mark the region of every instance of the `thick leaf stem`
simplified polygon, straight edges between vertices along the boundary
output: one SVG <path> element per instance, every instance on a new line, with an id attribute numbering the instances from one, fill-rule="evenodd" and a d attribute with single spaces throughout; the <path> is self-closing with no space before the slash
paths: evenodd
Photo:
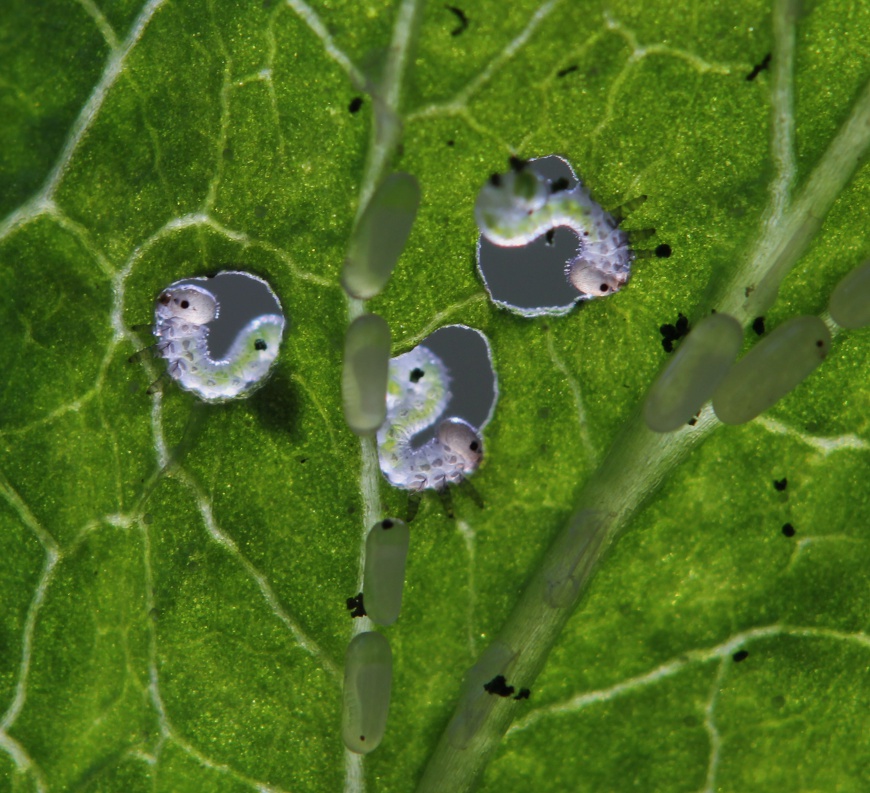
<path id="1" fill-rule="evenodd" d="M 467 791 L 480 776 L 520 704 L 485 693 L 481 684 L 500 674 L 514 687 L 531 687 L 562 629 L 576 607 L 602 557 L 641 508 L 682 460 L 720 425 L 708 405 L 695 427 L 668 434 L 655 434 L 648 430 L 636 411 L 610 449 L 601 466 L 582 489 L 578 509 L 553 542 L 538 570 L 534 573 L 498 637 L 469 672 L 459 702 L 425 770 L 417 792 Z M 736 316 L 745 325 L 775 298 L 781 281 L 799 259 L 841 191 L 845 188 L 870 146 L 870 86 L 868 82 L 843 125 L 792 205 L 783 211 L 781 223 L 765 225 L 750 253 L 713 305 Z M 754 285 L 747 296 L 746 285 Z"/>

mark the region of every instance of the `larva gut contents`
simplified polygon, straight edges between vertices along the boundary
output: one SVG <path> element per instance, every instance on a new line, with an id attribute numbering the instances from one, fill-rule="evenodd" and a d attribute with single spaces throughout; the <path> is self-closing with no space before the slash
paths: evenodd
<path id="1" fill-rule="evenodd" d="M 267 283 L 254 275 L 238 271 L 223 271 L 210 278 L 192 278 L 174 282 L 160 293 L 155 304 L 153 333 L 158 339 L 156 350 L 167 362 L 167 372 L 183 389 L 191 391 L 205 401 L 219 402 L 248 395 L 263 383 L 279 353 L 285 322 L 279 301 Z"/>
<path id="2" fill-rule="evenodd" d="M 627 233 L 619 228 L 617 220 L 592 199 L 566 160 L 554 155 L 530 161 L 507 173 L 494 175 L 481 189 L 475 207 L 475 214 L 480 232 L 477 253 L 478 271 L 491 298 L 497 305 L 524 316 L 559 315 L 568 313 L 577 302 L 611 294 L 622 288 L 629 278 L 633 257 Z"/>
<path id="3" fill-rule="evenodd" d="M 711 397 L 730 369 L 739 354 L 743 338 L 742 328 L 736 319 L 726 314 L 718 313 L 705 317 L 690 332 L 650 390 L 644 405 L 643 415 L 647 426 L 655 432 L 671 432 L 682 428 Z"/>
<path id="4" fill-rule="evenodd" d="M 801 316 L 789 320 L 764 338 L 733 366 L 713 396 L 713 410 L 722 423 L 736 425 L 748 422 L 772 406 L 810 375 L 826 356 L 831 347 L 831 336 L 824 322 L 816 316 Z"/>
<path id="5" fill-rule="evenodd" d="M 363 632 L 354 637 L 348 645 L 345 657 L 342 722 L 342 733 L 344 742 L 348 749 L 359 754 L 366 754 L 374 750 L 381 742 L 385 733 L 390 704 L 392 675 L 392 655 L 389 643 L 382 634 L 375 632 Z"/>
<path id="6" fill-rule="evenodd" d="M 483 458 L 484 449 L 482 431 L 492 416 L 498 392 L 489 344 L 482 332 L 460 325 L 453 325 L 439 329 L 410 351 L 391 359 L 387 392 L 387 418 L 377 433 L 380 467 L 386 478 L 395 486 L 414 491 L 429 489 L 442 490 L 450 484 L 457 484 L 476 470 Z"/>

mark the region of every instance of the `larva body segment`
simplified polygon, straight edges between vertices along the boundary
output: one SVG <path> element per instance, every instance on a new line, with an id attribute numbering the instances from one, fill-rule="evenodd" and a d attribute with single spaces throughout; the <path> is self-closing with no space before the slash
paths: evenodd
<path id="1" fill-rule="evenodd" d="M 573 188 L 556 189 L 556 184 L 536 170 L 536 159 L 515 170 L 493 176 L 481 189 L 475 205 L 475 216 L 482 236 L 498 247 L 513 247 L 527 246 L 554 229 L 561 227 L 569 228 L 576 238 L 576 253 L 564 263 L 566 280 L 581 294 L 573 301 L 604 296 L 620 290 L 628 281 L 634 256 L 630 248 L 628 234 L 619 228 L 617 219 L 602 208 L 576 179 L 567 163 L 562 162 L 572 175 Z M 544 313 L 565 313 L 566 307 L 554 306 L 548 309 L 526 309 L 504 305 L 525 315 Z M 478 257 L 482 275 L 489 290 L 483 262 L 483 249 L 479 246 Z M 560 159 L 553 157 L 542 160 Z"/>
<path id="2" fill-rule="evenodd" d="M 647 426 L 655 432 L 671 432 L 682 428 L 712 396 L 730 369 L 739 354 L 743 338 L 742 328 L 737 320 L 727 314 L 717 313 L 704 318 L 690 332 L 650 390 L 644 405 L 643 414 Z"/>
<path id="3" fill-rule="evenodd" d="M 215 295 L 209 290 L 196 284 L 176 282 L 157 296 L 153 334 L 159 339 L 157 350 L 167 362 L 167 372 L 183 389 L 191 391 L 205 401 L 219 402 L 247 395 L 264 381 L 278 355 L 286 320 L 279 314 L 264 314 L 249 321 L 239 331 L 224 356 L 216 360 L 209 351 L 209 325 L 219 316 L 220 306 Z M 263 281 L 247 274 L 231 272 L 217 275 L 254 279 L 268 291 L 277 307 L 277 300 Z"/>
<path id="4" fill-rule="evenodd" d="M 830 350 L 831 336 L 823 321 L 816 316 L 801 316 L 786 322 L 761 341 L 733 366 L 713 396 L 713 409 L 721 422 L 736 425 L 748 422 L 775 404 L 815 370 Z"/>
<path id="5" fill-rule="evenodd" d="M 405 576 L 405 571 L 410 539 L 410 533 L 406 522 L 393 518 L 389 518 L 375 524 L 368 534 L 366 545 L 366 552 L 363 583 L 363 592 L 367 614 L 377 624 L 387 626 L 393 624 L 397 619 L 400 613 Z"/>
<path id="6" fill-rule="evenodd" d="M 829 312 L 836 323 L 842 327 L 849 329 L 857 329 L 870 325 L 870 259 L 854 269 L 842 279 L 832 293 L 829 303 Z"/>
<path id="7" fill-rule="evenodd" d="M 377 748 L 384 736 L 390 706 L 392 673 L 392 654 L 388 641 L 382 634 L 375 632 L 363 632 L 354 637 L 349 644 L 345 656 L 342 721 L 342 733 L 344 742 L 348 749 L 359 754 L 366 754 Z"/>
<path id="8" fill-rule="evenodd" d="M 416 216 L 420 201 L 420 189 L 417 180 L 411 175 L 404 173 L 393 173 L 388 176 L 376 190 L 354 230 L 342 275 L 342 283 L 347 293 L 354 297 L 368 299 L 379 294 L 388 281 L 401 253 L 404 249 Z"/>
<path id="9" fill-rule="evenodd" d="M 359 435 L 372 434 L 383 424 L 387 409 L 387 382 L 390 358 L 390 330 L 385 320 L 374 313 L 356 318 L 346 332 L 342 378 L 342 394 L 345 418 L 352 431 Z"/>

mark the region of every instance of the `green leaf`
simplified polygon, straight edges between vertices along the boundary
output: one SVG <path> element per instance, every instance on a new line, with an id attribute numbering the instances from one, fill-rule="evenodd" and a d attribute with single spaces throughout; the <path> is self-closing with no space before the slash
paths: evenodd
<path id="1" fill-rule="evenodd" d="M 823 367 L 766 414 L 745 427 L 719 427 L 707 410 L 693 431 L 653 438 L 636 420 L 645 392 L 667 360 L 657 328 L 683 312 L 693 323 L 714 309 L 732 312 L 746 325 L 763 313 L 768 330 L 798 314 L 821 314 L 838 280 L 867 257 L 870 9 L 844 0 L 682 6 L 672 3 L 477 2 L 464 7 L 468 28 L 443 4 L 393 3 L 41 2 L 10 1 L 0 21 L 0 372 L 0 791 L 331 791 L 482 790 L 863 791 L 870 788 L 869 634 L 868 330 L 840 332 Z M 485 435 L 487 459 L 474 481 L 487 507 L 458 494 L 455 523 L 427 496 L 414 523 L 402 615 L 386 632 L 395 658 L 392 704 L 385 742 L 364 760 L 345 751 L 339 734 L 343 653 L 355 630 L 344 601 L 359 590 L 360 549 L 374 519 L 404 512 L 406 498 L 379 476 L 371 441 L 360 442 L 343 423 L 340 378 L 344 331 L 364 305 L 346 299 L 338 281 L 353 224 L 378 181 L 391 170 L 407 171 L 422 185 L 422 207 L 405 251 L 385 292 L 364 306 L 389 320 L 397 354 L 448 322 L 480 328 L 492 340 L 501 398 Z M 657 229 L 648 245 L 669 244 L 674 256 L 639 258 L 627 289 L 554 320 L 525 320 L 492 307 L 474 270 L 476 191 L 510 154 L 532 156 L 565 155 L 604 207 L 648 195 L 627 227 Z M 150 321 L 155 295 L 173 280 L 232 267 L 264 276 L 280 296 L 290 322 L 274 378 L 248 400 L 205 406 L 176 388 L 145 395 L 162 362 L 126 363 L 150 338 L 131 326 Z M 468 748 L 458 750 L 446 729 L 461 698 L 463 676 L 496 637 L 513 655 L 508 683 L 532 689 L 528 701 L 489 699 Z M 593 507 L 604 512 L 574 610 L 542 606 L 547 566 L 571 541 L 572 514 Z"/>

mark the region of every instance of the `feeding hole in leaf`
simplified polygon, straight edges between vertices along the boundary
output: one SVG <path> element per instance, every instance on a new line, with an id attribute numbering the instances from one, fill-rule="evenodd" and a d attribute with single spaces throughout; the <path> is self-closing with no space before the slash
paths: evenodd
<path id="1" fill-rule="evenodd" d="M 477 469 L 484 456 L 482 431 L 492 417 L 498 393 L 497 381 L 488 340 L 481 332 L 462 325 L 452 325 L 438 329 L 410 352 L 391 358 L 387 394 L 387 419 L 377 432 L 380 469 L 393 485 L 414 492 L 430 489 L 444 491 L 448 485 L 460 483 Z M 449 501 L 445 501 L 445 508 L 449 515 L 452 509 Z"/>
<path id="2" fill-rule="evenodd" d="M 155 349 L 167 362 L 166 373 L 184 389 L 194 392 L 203 400 L 217 402 L 248 395 L 265 381 L 278 354 L 286 321 L 277 296 L 263 279 L 242 271 L 222 271 L 213 276 L 178 280 L 162 290 L 155 303 L 153 333 L 158 339 Z"/>
<path id="3" fill-rule="evenodd" d="M 477 267 L 487 292 L 496 305 L 526 317 L 567 314 L 578 302 L 610 295 L 620 290 L 628 280 L 634 255 L 630 248 L 628 234 L 619 227 L 619 221 L 591 198 L 567 161 L 555 154 L 534 160 L 510 159 L 511 171 L 492 175 L 477 197 L 475 213 L 480 233 L 477 250 Z M 623 208 L 627 211 L 644 202 L 631 201 Z"/>

